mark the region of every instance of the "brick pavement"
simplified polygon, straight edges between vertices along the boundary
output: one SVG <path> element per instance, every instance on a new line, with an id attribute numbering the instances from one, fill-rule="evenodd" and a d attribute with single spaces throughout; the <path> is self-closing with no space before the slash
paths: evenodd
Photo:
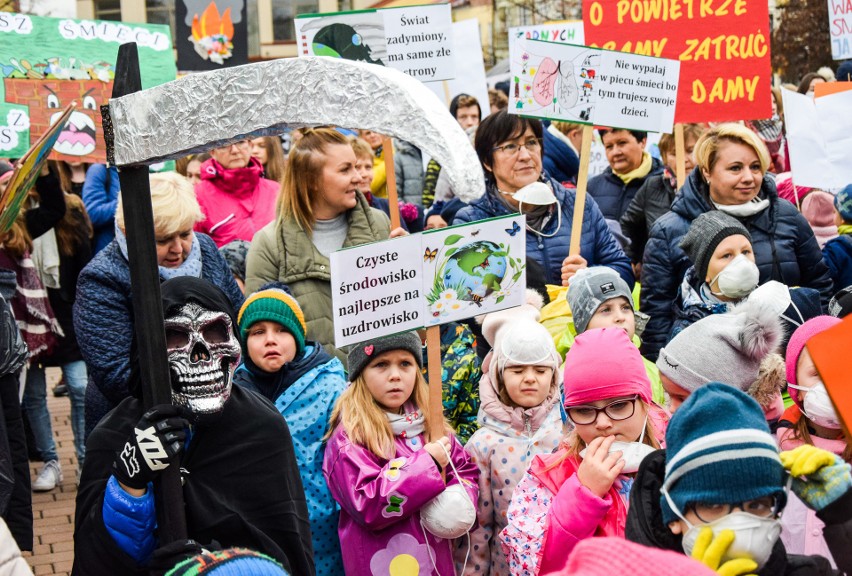
<path id="1" fill-rule="evenodd" d="M 60 486 L 49 492 L 33 493 L 34 537 L 33 553 L 25 555 L 36 576 L 47 575 L 70 575 L 73 558 L 73 529 L 76 492 L 77 465 L 70 422 L 70 402 L 68 397 L 54 398 L 51 391 L 61 375 L 59 369 L 49 367 L 47 371 L 48 407 L 52 417 L 53 430 L 64 478 Z M 31 478 L 34 480 L 42 465 L 40 462 L 31 462 Z"/>

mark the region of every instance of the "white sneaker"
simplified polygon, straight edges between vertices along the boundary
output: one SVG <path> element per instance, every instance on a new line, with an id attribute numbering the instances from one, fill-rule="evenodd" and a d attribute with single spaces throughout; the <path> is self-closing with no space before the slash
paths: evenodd
<path id="1" fill-rule="evenodd" d="M 49 491 L 55 488 L 63 479 L 61 468 L 58 460 L 51 460 L 46 463 L 32 485 L 32 491 L 39 492 Z"/>

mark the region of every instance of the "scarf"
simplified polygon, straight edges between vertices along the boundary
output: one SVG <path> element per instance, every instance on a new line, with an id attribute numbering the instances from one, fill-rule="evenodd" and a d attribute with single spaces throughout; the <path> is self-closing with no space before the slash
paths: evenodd
<path id="1" fill-rule="evenodd" d="M 33 249 L 31 255 L 32 260 L 41 282 L 45 288 L 57 289 L 61 288 L 60 279 L 60 257 L 57 242 L 55 228 L 53 228 L 44 234 L 33 240 Z"/>
<path id="2" fill-rule="evenodd" d="M 422 412 L 412 403 L 406 403 L 403 407 L 403 414 L 399 414 L 388 412 L 386 414 L 391 426 L 394 435 L 405 440 L 410 440 L 416 438 L 425 431 L 425 417 Z"/>
<path id="3" fill-rule="evenodd" d="M 201 278 L 202 270 L 202 258 L 199 240 L 197 234 L 193 233 L 193 238 L 191 250 L 185 261 L 181 265 L 176 268 L 167 268 L 162 266 L 158 266 L 160 277 L 165 280 L 183 276 L 189 276 Z M 115 238 L 121 253 L 125 259 L 129 261 L 126 236 L 116 224 L 115 229 Z"/>
<path id="4" fill-rule="evenodd" d="M 852 224 L 842 224 L 838 226 L 838 234 L 842 235 L 845 234 L 852 234 Z"/>
<path id="5" fill-rule="evenodd" d="M 757 196 L 751 200 L 743 204 L 737 205 L 723 205 L 712 202 L 716 208 L 721 211 L 737 218 L 744 218 L 752 216 L 761 212 L 769 206 L 770 202 L 768 199 L 761 199 Z"/>
<path id="6" fill-rule="evenodd" d="M 621 174 L 613 170 L 613 172 L 625 185 L 629 184 L 633 180 L 646 177 L 650 172 L 653 166 L 652 158 L 648 152 L 643 152 L 643 159 L 639 166 L 635 169 L 625 174 Z"/>
<path id="7" fill-rule="evenodd" d="M 676 174 L 666 166 L 664 167 L 663 176 L 664 180 L 668 180 L 669 184 L 670 184 L 672 189 L 676 191 L 678 190 L 678 186 Z"/>
<path id="8" fill-rule="evenodd" d="M 756 132 L 761 139 L 768 143 L 773 142 L 777 142 L 782 137 L 783 125 L 780 119 L 765 119 L 763 120 L 753 120 L 749 122 L 750 126 L 754 132 Z"/>

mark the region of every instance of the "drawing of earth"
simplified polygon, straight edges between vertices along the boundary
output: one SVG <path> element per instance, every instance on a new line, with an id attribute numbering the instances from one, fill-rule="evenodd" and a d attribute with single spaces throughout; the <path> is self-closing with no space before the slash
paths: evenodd
<path id="1" fill-rule="evenodd" d="M 444 284 L 447 288 L 454 287 L 459 289 L 458 299 L 465 301 L 478 301 L 499 289 L 507 270 L 507 261 L 503 250 L 491 241 L 476 241 L 463 246 L 450 256 L 444 268 Z"/>

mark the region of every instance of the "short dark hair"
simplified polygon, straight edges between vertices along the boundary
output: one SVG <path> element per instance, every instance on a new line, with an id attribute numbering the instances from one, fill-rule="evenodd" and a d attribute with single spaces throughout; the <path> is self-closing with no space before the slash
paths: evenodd
<path id="1" fill-rule="evenodd" d="M 543 129 L 541 121 L 508 113 L 507 109 L 502 109 L 497 112 L 489 115 L 479 126 L 476 132 L 474 147 L 487 178 L 493 178 L 490 169 L 486 167 L 493 165 L 494 148 L 503 142 L 519 136 L 525 132 L 527 128 L 531 128 L 536 138 L 542 139 Z"/>
<path id="2" fill-rule="evenodd" d="M 450 104 L 449 110 L 453 117 L 457 119 L 457 112 L 459 108 L 464 108 L 472 106 L 476 106 L 479 112 L 480 121 L 482 115 L 481 108 L 477 99 L 469 94 L 461 93 L 454 97 Z"/>
<path id="3" fill-rule="evenodd" d="M 647 132 L 645 131 L 630 130 L 618 128 L 599 128 L 598 131 L 601 137 L 607 134 L 622 131 L 627 132 L 634 136 L 638 143 L 647 139 Z"/>

